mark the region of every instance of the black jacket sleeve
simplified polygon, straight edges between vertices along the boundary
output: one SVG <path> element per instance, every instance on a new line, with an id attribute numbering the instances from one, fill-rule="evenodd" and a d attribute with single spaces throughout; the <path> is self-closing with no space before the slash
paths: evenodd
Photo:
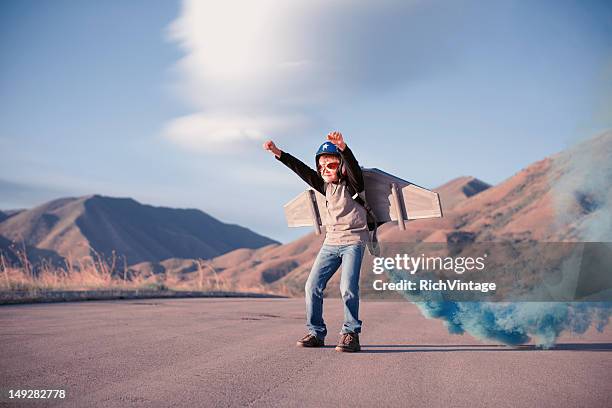
<path id="1" fill-rule="evenodd" d="M 348 146 L 345 146 L 345 150 L 341 151 L 341 155 L 346 167 L 347 175 L 348 182 L 357 193 L 361 193 L 364 189 L 364 183 L 363 174 L 358 162 L 351 151 Z"/>
<path id="2" fill-rule="evenodd" d="M 275 157 L 293 171 L 308 184 L 317 191 L 324 195 L 325 195 L 325 190 L 324 181 L 317 172 L 290 154 L 282 151 L 280 157 Z"/>

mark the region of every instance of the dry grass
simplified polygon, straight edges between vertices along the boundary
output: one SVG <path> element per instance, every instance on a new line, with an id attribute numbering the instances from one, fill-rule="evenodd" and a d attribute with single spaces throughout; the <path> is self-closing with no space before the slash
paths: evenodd
<path id="1" fill-rule="evenodd" d="M 196 272 L 176 274 L 167 272 L 159 274 L 138 274 L 127 265 L 124 258 L 117 257 L 114 251 L 110 258 L 106 259 L 92 249 L 92 256 L 74 260 L 70 255 L 65 260 L 64 265 L 54 265 L 47 260 L 34 265 L 30 262 L 25 251 L 18 251 L 19 263 L 15 265 L 10 265 L 0 252 L 0 291 L 71 291 L 94 290 L 161 290 L 180 291 L 272 293 L 282 295 L 291 293 L 288 289 L 278 288 L 272 290 L 261 285 L 255 286 L 246 286 L 226 279 L 213 268 L 209 261 L 202 259 L 197 260 L 198 268 Z"/>

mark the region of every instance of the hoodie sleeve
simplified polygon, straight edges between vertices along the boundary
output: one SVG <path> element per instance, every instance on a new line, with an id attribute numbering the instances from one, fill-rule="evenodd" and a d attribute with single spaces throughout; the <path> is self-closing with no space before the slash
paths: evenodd
<path id="1" fill-rule="evenodd" d="M 364 183 L 363 174 L 358 162 L 351 151 L 348 146 L 345 146 L 344 150 L 340 152 L 343 160 L 346 165 L 347 177 L 350 184 L 355 190 L 358 193 L 362 192 L 365 188 Z"/>
<path id="2" fill-rule="evenodd" d="M 280 157 L 275 157 L 293 171 L 310 186 L 325 196 L 325 191 L 324 182 L 317 172 L 290 154 L 282 151 Z"/>

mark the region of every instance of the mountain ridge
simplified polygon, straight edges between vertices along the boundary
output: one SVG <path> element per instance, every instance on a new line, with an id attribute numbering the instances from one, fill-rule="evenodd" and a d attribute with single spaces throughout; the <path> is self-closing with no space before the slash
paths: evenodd
<path id="1" fill-rule="evenodd" d="M 58 198 L 21 212 L 0 222 L 0 234 L 11 241 L 21 241 L 30 246 L 54 251 L 63 256 L 84 257 L 92 255 L 92 250 L 109 256 L 113 251 L 126 256 L 130 264 L 145 261 L 159 261 L 172 257 L 195 258 L 206 258 L 213 257 L 238 248 L 256 248 L 278 242 L 235 224 L 224 223 L 198 209 L 179 209 L 142 204 L 131 198 L 118 198 L 92 194 L 87 196 Z"/>

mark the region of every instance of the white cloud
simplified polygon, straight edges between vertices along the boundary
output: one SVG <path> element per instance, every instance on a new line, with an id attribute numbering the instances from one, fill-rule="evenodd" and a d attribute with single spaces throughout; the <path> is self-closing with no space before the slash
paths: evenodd
<path id="1" fill-rule="evenodd" d="M 293 128 L 298 128 L 304 125 L 306 119 L 299 116 L 265 116 L 261 115 L 245 116 L 232 116 L 220 114 L 211 114 L 197 113 L 174 119 L 167 124 L 164 130 L 164 135 L 178 145 L 188 149 L 196 149 L 202 151 L 223 151 L 219 148 L 227 147 L 233 150 L 241 148 L 243 145 L 264 140 L 267 135 L 287 133 Z"/>
<path id="2" fill-rule="evenodd" d="M 345 104 L 376 95 L 381 89 L 389 89 L 408 79 L 430 74 L 439 64 L 438 58 L 450 49 L 446 39 L 427 16 L 432 15 L 429 3 L 398 1 L 367 2 L 314 0 L 309 2 L 294 0 L 222 1 L 184 0 L 179 17 L 167 28 L 168 38 L 179 45 L 186 54 L 176 65 L 180 80 L 177 87 L 181 96 L 191 104 L 195 113 L 169 121 L 163 135 L 183 147 L 211 153 L 221 151 L 218 147 L 224 145 L 245 145 L 268 137 L 275 138 L 302 133 L 326 120 L 324 112 L 339 101 Z"/>

